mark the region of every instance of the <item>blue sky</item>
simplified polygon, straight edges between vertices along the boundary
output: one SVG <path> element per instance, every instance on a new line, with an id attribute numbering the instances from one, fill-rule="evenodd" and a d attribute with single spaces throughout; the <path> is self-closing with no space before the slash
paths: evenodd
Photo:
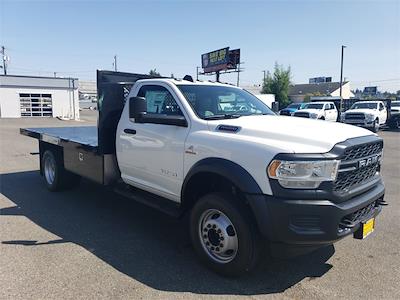
<path id="1" fill-rule="evenodd" d="M 0 0 L 0 44 L 5 46 L 10 59 L 9 68 L 10 74 L 52 75 L 54 71 L 61 76 L 74 76 L 83 79 L 95 79 L 95 69 L 112 69 L 113 54 L 118 55 L 118 70 L 144 73 L 155 67 L 163 75 L 173 74 L 177 77 L 182 77 L 186 74 L 195 74 L 202 53 L 225 47 L 240 48 L 245 70 L 241 75 L 241 85 L 261 83 L 263 70 L 272 70 L 275 62 L 291 67 L 294 83 L 306 83 L 309 77 L 332 76 L 334 81 L 340 78 L 340 48 L 342 44 L 346 45 L 344 65 L 344 76 L 352 82 L 352 88 L 378 84 L 380 90 L 400 90 L 400 0 L 388 1 L 187 1 L 16 1 Z M 221 81 L 236 82 L 235 76 L 223 75 Z"/>

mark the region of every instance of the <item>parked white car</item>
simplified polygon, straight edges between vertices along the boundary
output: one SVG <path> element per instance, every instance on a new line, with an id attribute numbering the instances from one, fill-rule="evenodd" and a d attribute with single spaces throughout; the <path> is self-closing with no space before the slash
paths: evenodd
<path id="1" fill-rule="evenodd" d="M 381 125 L 385 124 L 387 120 L 387 109 L 382 101 L 360 101 L 353 104 L 350 109 L 345 112 L 343 116 L 343 122 L 349 124 L 359 126 L 370 129 L 374 132 L 378 131 Z"/>
<path id="2" fill-rule="evenodd" d="M 336 122 L 338 117 L 338 112 L 334 103 L 332 102 L 313 102 L 306 104 L 303 109 L 296 111 L 293 115 L 297 117 L 302 117 L 307 118 L 324 120 Z"/>
<path id="3" fill-rule="evenodd" d="M 392 116 L 394 114 L 400 114 L 400 101 L 392 101 L 391 104 L 391 112 Z"/>

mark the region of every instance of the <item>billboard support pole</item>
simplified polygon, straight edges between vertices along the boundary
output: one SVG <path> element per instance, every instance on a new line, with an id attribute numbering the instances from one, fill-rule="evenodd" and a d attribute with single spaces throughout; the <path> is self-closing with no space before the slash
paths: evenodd
<path id="1" fill-rule="evenodd" d="M 239 84 L 240 76 L 239 78 L 240 70 L 240 62 L 238 63 L 237 76 L 237 85 L 239 88 Z"/>
<path id="2" fill-rule="evenodd" d="M 219 82 L 220 78 L 220 71 L 216 71 L 216 82 Z"/>

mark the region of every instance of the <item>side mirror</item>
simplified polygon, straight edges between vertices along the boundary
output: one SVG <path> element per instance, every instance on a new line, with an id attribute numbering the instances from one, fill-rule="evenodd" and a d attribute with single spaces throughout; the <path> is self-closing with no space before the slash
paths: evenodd
<path id="1" fill-rule="evenodd" d="M 136 123 L 137 122 L 141 122 L 140 121 L 147 112 L 147 103 L 145 98 L 143 97 L 132 97 L 130 98 L 129 99 L 129 118 L 134 118 Z"/>

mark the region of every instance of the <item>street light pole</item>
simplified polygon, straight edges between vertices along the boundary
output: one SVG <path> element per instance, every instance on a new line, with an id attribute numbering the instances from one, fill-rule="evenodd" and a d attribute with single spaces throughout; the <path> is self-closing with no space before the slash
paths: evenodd
<path id="1" fill-rule="evenodd" d="M 346 46 L 342 45 L 341 48 L 341 66 L 340 83 L 340 112 L 344 111 L 343 110 L 343 103 L 342 92 L 343 76 L 343 64 L 344 52 L 344 48 L 346 48 Z"/>

